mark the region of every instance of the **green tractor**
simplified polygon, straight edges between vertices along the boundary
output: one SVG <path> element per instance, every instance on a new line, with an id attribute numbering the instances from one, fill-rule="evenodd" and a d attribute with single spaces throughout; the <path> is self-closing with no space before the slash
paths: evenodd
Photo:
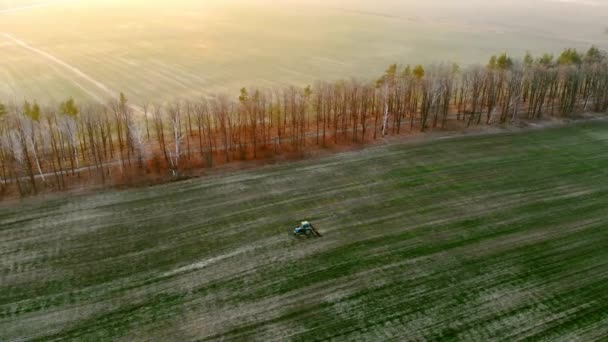
<path id="1" fill-rule="evenodd" d="M 315 238 L 323 236 L 314 228 L 314 226 L 308 221 L 303 221 L 300 226 L 296 227 L 293 232 L 294 236 L 298 237 L 299 238 L 303 237 L 310 238 Z"/>

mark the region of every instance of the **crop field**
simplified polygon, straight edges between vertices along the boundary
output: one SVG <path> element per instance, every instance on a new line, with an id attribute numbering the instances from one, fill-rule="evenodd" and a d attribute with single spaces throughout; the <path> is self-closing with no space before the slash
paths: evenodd
<path id="1" fill-rule="evenodd" d="M 592 44 L 608 48 L 608 35 L 603 34 L 605 18 L 594 17 L 603 11 L 592 8 L 572 16 L 567 4 L 560 4 L 560 13 L 554 14 L 541 8 L 500 11 L 502 21 L 495 21 L 496 11 L 481 14 L 467 8 L 446 8 L 428 13 L 415 10 L 420 1 L 378 0 L 371 9 L 368 1 L 260 1 L 229 0 L 127 1 L 117 0 L 55 1 L 13 0 L 0 3 L 0 101 L 21 103 L 25 99 L 36 99 L 43 104 L 54 104 L 73 96 L 82 103 L 103 101 L 122 90 L 134 103 L 160 103 L 180 98 L 197 99 L 210 93 L 238 94 L 238 89 L 245 86 L 270 87 L 287 84 L 303 86 L 319 79 L 328 80 L 355 77 L 366 79 L 377 77 L 391 63 L 410 63 L 457 62 L 464 65 L 487 61 L 490 55 L 504 51 L 520 57 L 528 50 L 537 53 L 552 51 L 557 52 L 566 47 L 586 49 Z M 543 27 L 533 25 L 535 18 L 545 12 L 549 13 Z M 573 17 L 580 18 L 575 31 L 562 28 Z M 446 21 L 445 16 L 451 13 L 457 22 Z M 405 3 L 402 8 L 392 9 L 395 3 Z M 439 7 L 451 7 L 441 0 Z M 23 9 L 8 12 L 11 7 Z M 533 13 L 522 17 L 521 12 Z"/>
<path id="2" fill-rule="evenodd" d="M 394 144 L 317 159 L 141 189 L 31 200 L 0 208 L 0 340 L 122 339 L 127 340 L 372 340 L 512 340 L 583 341 L 606 340 L 608 327 L 608 123 L 595 122 L 541 130 L 439 139 L 424 143 Z M 301 219 L 310 219 L 324 236 L 320 238 L 299 240 L 288 234 Z"/>

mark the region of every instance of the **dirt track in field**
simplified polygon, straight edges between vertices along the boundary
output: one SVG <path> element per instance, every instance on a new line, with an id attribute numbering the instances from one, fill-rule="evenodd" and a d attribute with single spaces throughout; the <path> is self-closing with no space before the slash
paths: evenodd
<path id="1" fill-rule="evenodd" d="M 530 132 L 454 138 L 420 144 L 395 144 L 314 160 L 141 189 L 64 198 L 50 197 L 0 209 L 0 339 L 74 339 L 173 340 L 177 339 L 240 340 L 368 340 L 407 339 L 516 340 L 525 338 L 597 341 L 608 334 L 608 218 L 608 124 L 588 123 Z M 288 232 L 302 219 L 310 219 L 325 236 L 314 240 L 289 239 Z"/>
<path id="2" fill-rule="evenodd" d="M 0 32 L 1 35 L 11 42 L 32 53 L 36 54 L 45 59 L 50 63 L 54 63 L 75 76 L 77 79 L 70 78 L 74 84 L 100 103 L 105 103 L 107 99 L 114 99 L 118 98 L 118 93 L 107 86 L 99 80 L 95 79 L 78 68 L 59 58 L 45 51 L 35 47 L 20 39 L 8 33 Z M 88 83 L 96 87 L 103 95 L 96 92 L 93 92 L 79 81 L 78 79 L 86 81 Z M 144 112 L 142 108 L 138 106 L 130 104 L 129 107 L 139 114 L 143 114 Z"/>

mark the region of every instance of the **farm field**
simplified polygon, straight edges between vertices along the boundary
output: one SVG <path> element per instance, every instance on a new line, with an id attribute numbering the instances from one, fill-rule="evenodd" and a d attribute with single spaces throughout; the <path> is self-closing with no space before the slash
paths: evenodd
<path id="1" fill-rule="evenodd" d="M 305 161 L 147 188 L 96 194 L 33 199 L 0 209 L 0 340 L 122 339 L 127 340 L 364 340 L 499 340 L 600 341 L 608 335 L 608 123 L 596 122 L 525 132 L 449 138 L 414 144 L 395 144 Z M 310 219 L 324 235 L 321 239 L 297 240 L 288 234 L 301 219 Z"/>
<path id="2" fill-rule="evenodd" d="M 485 63 L 492 54 L 506 51 L 516 56 L 523 56 L 525 52 L 559 52 L 566 47 L 588 49 L 591 43 L 603 48 L 608 47 L 608 35 L 604 35 L 605 6 L 579 8 L 567 3 L 525 7 L 522 0 L 496 12 L 476 3 L 475 11 L 469 6 L 447 4 L 443 1 L 432 11 L 418 1 L 381 0 L 376 2 L 335 0 L 321 1 L 249 1 L 227 0 L 197 1 L 189 0 L 167 1 L 49 1 L 15 0 L 0 3 L 0 101 L 20 103 L 25 99 L 53 105 L 73 95 L 82 104 L 105 101 L 122 90 L 133 103 L 142 104 L 149 102 L 159 104 L 177 99 L 196 99 L 212 93 L 224 93 L 236 96 L 240 88 L 246 86 L 271 87 L 288 84 L 303 86 L 320 79 L 330 80 L 354 77 L 365 79 L 376 78 L 389 64 L 457 62 L 463 65 L 480 62 Z M 14 12 L 3 12 L 11 8 L 25 8 Z M 564 26 L 576 26 L 578 30 L 565 30 Z"/>

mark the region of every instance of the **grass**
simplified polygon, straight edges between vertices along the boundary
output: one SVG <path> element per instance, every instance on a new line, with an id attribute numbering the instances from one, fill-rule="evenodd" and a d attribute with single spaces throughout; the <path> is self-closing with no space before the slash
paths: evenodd
<path id="1" fill-rule="evenodd" d="M 608 124 L 598 122 L 529 132 L 455 138 L 420 144 L 396 144 L 326 158 L 147 188 L 78 196 L 28 200 L 17 207 L 0 208 L 0 340 L 126 339 L 281 340 L 307 341 L 332 339 L 345 340 L 415 339 L 436 340 L 599 340 L 608 333 L 608 211 Z M 300 219 L 311 219 L 325 235 L 320 239 L 299 241 L 287 235 Z"/>
<path id="2" fill-rule="evenodd" d="M 443 17 L 450 10 L 438 11 L 437 18 L 418 17 L 415 10 L 408 7 L 393 12 L 386 0 L 373 11 L 347 11 L 349 7 L 358 8 L 365 5 L 334 6 L 233 1 L 99 1 L 69 2 L 2 15 L 0 32 L 6 32 L 61 59 L 117 92 L 122 91 L 135 103 L 170 101 L 176 98 L 198 99 L 205 94 L 219 92 L 236 95 L 241 87 L 254 85 L 264 87 L 286 84 L 307 85 L 318 79 L 328 80 L 355 77 L 374 79 L 391 63 L 408 63 L 457 62 L 465 65 L 478 62 L 485 63 L 490 55 L 503 51 L 522 57 L 527 49 L 534 53 L 557 52 L 566 47 L 588 48 L 591 43 L 605 48 L 607 42 L 600 31 L 596 36 L 585 30 L 596 25 L 592 19 L 576 26 L 585 32 L 583 39 L 552 31 L 564 27 L 564 19 L 542 29 L 510 27 L 522 20 L 519 12 L 509 14 L 504 23 L 493 23 L 491 17 L 487 21 L 469 23 L 471 14 L 452 14 L 459 19 L 458 24 L 445 24 Z M 88 81 L 39 55 L 15 45 L 0 34 L 0 101 L 15 101 L 19 103 L 25 98 L 47 103 L 57 103 L 72 95 L 81 102 L 95 101 L 96 97 L 107 98 L 107 94 Z M 563 19 L 572 17 L 571 12 L 558 15 Z M 544 13 L 541 9 L 527 12 Z M 391 14 L 386 17 L 375 12 Z"/>

